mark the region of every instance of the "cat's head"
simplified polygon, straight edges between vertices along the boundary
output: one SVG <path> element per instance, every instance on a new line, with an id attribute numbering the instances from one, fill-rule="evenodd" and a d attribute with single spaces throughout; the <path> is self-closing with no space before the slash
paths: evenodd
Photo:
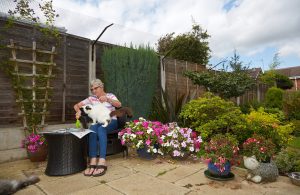
<path id="1" fill-rule="evenodd" d="M 91 112 L 93 109 L 93 105 L 89 104 L 82 106 L 83 111 L 87 114 L 91 113 Z"/>
<path id="2" fill-rule="evenodd" d="M 252 170 L 256 169 L 259 165 L 259 163 L 254 155 L 250 157 L 243 156 L 245 157 L 243 157 L 244 161 L 244 166 L 248 169 Z"/>

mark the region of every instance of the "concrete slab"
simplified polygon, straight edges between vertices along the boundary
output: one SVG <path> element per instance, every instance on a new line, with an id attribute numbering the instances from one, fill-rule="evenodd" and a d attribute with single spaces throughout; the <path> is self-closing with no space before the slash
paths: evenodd
<path id="1" fill-rule="evenodd" d="M 158 178 L 169 182 L 175 182 L 179 180 L 181 180 L 191 175 L 197 173 L 195 172 L 199 172 L 193 168 L 189 168 L 188 166 L 181 166 L 177 168 L 169 171 L 164 174 L 160 176 L 158 176 Z"/>
<path id="2" fill-rule="evenodd" d="M 23 189 L 22 189 L 15 193 L 15 195 L 45 195 L 45 193 L 40 189 L 36 186 L 34 185 L 30 186 L 29 186 Z"/>
<path id="3" fill-rule="evenodd" d="M 99 182 L 89 177 L 85 177 L 82 173 L 78 173 L 80 174 L 77 174 L 65 177 L 64 178 L 52 181 L 42 181 L 36 184 L 37 185 L 41 188 L 48 194 L 68 194 L 73 193 L 77 191 L 83 190 L 91 188 L 100 184 Z"/>
<path id="4" fill-rule="evenodd" d="M 106 174 L 100 177 L 94 177 L 94 179 L 95 179 L 101 183 L 106 183 L 112 181 L 129 176 L 133 174 L 138 173 L 133 169 L 125 168 L 125 167 L 118 165 L 110 165 L 109 167 L 108 165 L 108 169 L 106 173 Z"/>
<path id="5" fill-rule="evenodd" d="M 189 190 L 179 186 L 177 186 L 173 184 L 145 174 L 143 173 L 137 173 L 124 178 L 107 183 L 110 186 L 117 190 L 122 192 L 126 194 L 133 194 L 131 195 L 138 194 L 153 194 L 160 195 L 158 194 L 166 195 L 171 194 L 169 195 L 180 194 L 184 194 L 189 192 Z"/>
<path id="6" fill-rule="evenodd" d="M 120 195 L 124 193 L 119 192 L 111 187 L 105 184 L 101 184 L 103 185 L 99 185 L 88 189 L 77 191 L 79 192 L 71 193 L 74 195 L 86 195 L 88 194 L 99 195 L 97 194 L 101 195 L 105 194 L 112 195 Z"/>

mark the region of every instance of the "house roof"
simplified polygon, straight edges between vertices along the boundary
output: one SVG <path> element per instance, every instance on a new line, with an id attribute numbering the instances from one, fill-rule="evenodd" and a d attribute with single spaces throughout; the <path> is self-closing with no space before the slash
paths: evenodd
<path id="1" fill-rule="evenodd" d="M 276 73 L 277 72 L 286 76 L 291 77 L 295 77 L 300 76 L 300 66 L 295 66 L 297 67 L 291 67 L 279 69 L 276 69 Z"/>
<path id="2" fill-rule="evenodd" d="M 252 78 L 256 80 L 261 73 L 262 73 L 262 69 L 260 68 L 251 68 L 253 69 L 248 69 L 247 71 Z"/>

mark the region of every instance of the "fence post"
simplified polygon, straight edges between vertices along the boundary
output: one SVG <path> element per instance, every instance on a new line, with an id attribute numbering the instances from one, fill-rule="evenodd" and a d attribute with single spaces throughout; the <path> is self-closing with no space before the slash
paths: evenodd
<path id="1" fill-rule="evenodd" d="M 89 83 L 94 79 L 96 78 L 96 44 L 94 48 L 93 59 L 94 59 L 92 62 L 92 46 L 90 42 L 89 47 Z M 91 95 L 91 93 L 89 90 L 89 94 Z"/>

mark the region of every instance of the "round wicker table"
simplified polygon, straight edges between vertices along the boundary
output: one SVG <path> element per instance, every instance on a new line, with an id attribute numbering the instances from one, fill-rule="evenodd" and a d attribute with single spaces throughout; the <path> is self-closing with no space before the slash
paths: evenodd
<path id="1" fill-rule="evenodd" d="M 59 176 L 73 174 L 82 171 L 86 168 L 87 161 L 87 135 L 80 139 L 72 134 L 68 132 L 47 132 L 43 133 L 43 134 L 48 143 L 48 160 L 46 169 L 44 174 L 51 176 Z"/>

